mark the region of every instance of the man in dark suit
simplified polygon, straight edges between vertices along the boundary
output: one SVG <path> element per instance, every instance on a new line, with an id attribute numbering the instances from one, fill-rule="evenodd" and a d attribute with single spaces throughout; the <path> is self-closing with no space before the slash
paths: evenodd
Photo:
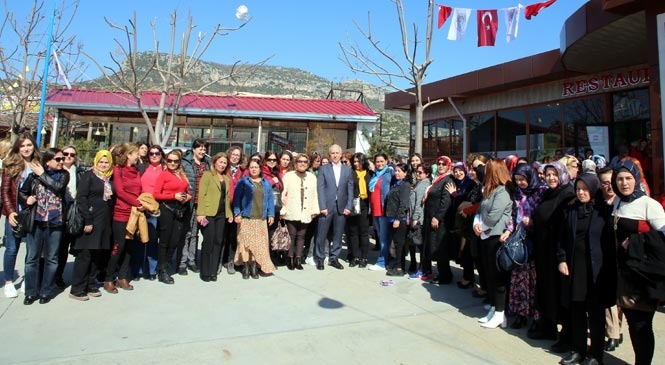
<path id="1" fill-rule="evenodd" d="M 317 269 L 323 270 L 326 251 L 328 233 L 332 224 L 333 233 L 332 246 L 330 250 L 329 265 L 340 270 L 344 268 L 338 260 L 342 247 L 342 234 L 344 233 L 346 216 L 352 212 L 354 189 L 352 168 L 340 162 L 342 151 L 341 146 L 334 144 L 329 149 L 330 163 L 320 167 L 317 179 L 317 188 L 319 204 L 321 212 L 318 222 L 315 255 Z"/>

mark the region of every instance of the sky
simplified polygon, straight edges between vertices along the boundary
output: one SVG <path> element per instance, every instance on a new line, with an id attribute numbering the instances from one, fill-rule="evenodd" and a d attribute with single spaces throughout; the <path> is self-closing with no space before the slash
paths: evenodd
<path id="1" fill-rule="evenodd" d="M 150 22 L 156 21 L 161 51 L 166 51 L 170 40 L 170 15 L 175 10 L 178 14 L 178 35 L 184 32 L 190 13 L 196 26 L 194 33 L 211 34 L 216 24 L 233 29 L 242 23 L 235 16 L 237 6 L 246 5 L 252 20 L 243 28 L 216 39 L 202 59 L 209 61 L 228 64 L 237 62 L 254 64 L 270 58 L 266 64 L 302 69 L 335 82 L 360 79 L 376 85 L 380 84 L 376 77 L 352 72 L 340 59 L 342 55 L 339 44 L 357 43 L 361 49 L 369 50 L 369 44 L 356 27 L 355 23 L 366 29 L 369 18 L 373 35 L 387 52 L 403 62 L 402 43 L 394 3 L 390 0 L 345 0 L 323 1 L 285 0 L 278 1 L 262 0 L 123 0 L 103 1 L 81 0 L 81 4 L 71 29 L 83 45 L 86 52 L 103 65 L 113 66 L 108 54 L 116 49 L 116 39 L 124 43 L 123 34 L 110 28 L 104 21 L 104 17 L 117 24 L 126 25 L 135 11 L 138 19 L 140 51 L 150 51 L 154 48 Z M 465 38 L 462 42 L 446 40 L 451 19 L 440 29 L 434 28 L 431 53 L 432 62 L 425 82 L 427 83 L 539 53 L 559 48 L 561 30 L 566 19 L 584 4 L 587 0 L 559 0 L 527 22 L 522 11 L 517 39 L 510 43 L 505 42 L 504 18 L 500 16 L 496 47 L 477 47 L 475 12 L 472 14 Z M 404 0 L 407 26 L 413 41 L 413 23 L 417 24 L 421 39 L 425 34 L 427 0 Z M 476 9 L 500 9 L 517 5 L 519 0 L 440 0 L 435 4 Z M 24 11 L 30 1 L 21 0 L 8 0 L 11 10 Z M 101 73 L 92 65 L 85 70 L 83 79 L 98 77 Z M 526 5 L 545 0 L 522 1 Z M 46 7 L 52 6 L 51 1 L 46 0 Z M 400 81 L 400 88 L 409 85 Z M 417 58 L 422 63 L 424 55 Z"/>

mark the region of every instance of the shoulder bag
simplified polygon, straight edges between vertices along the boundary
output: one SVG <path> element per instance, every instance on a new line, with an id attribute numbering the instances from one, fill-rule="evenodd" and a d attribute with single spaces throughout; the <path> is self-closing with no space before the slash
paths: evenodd
<path id="1" fill-rule="evenodd" d="M 526 231 L 520 223 L 515 231 L 513 231 L 506 241 L 498 248 L 496 255 L 496 263 L 498 270 L 506 272 L 511 270 L 516 267 L 525 265 L 528 261 L 528 251 L 526 241 Z"/>
<path id="2" fill-rule="evenodd" d="M 280 219 L 278 225 L 273 234 L 271 238 L 271 250 L 276 251 L 288 251 L 290 247 L 291 243 L 291 238 L 284 220 Z"/>

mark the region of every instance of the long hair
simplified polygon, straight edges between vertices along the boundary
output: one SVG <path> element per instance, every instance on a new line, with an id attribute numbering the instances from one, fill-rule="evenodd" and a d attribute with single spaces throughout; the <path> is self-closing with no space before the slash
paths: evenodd
<path id="1" fill-rule="evenodd" d="M 499 186 L 511 184 L 511 177 L 505 163 L 502 159 L 491 159 L 485 166 L 485 171 L 484 184 L 483 197 L 488 198 Z"/>
<path id="2" fill-rule="evenodd" d="M 354 154 L 352 159 L 350 160 L 353 161 L 353 159 L 357 159 L 362 167 L 363 170 L 369 170 L 369 163 L 367 159 L 366 155 L 360 152 L 358 152 Z"/>
<path id="3" fill-rule="evenodd" d="M 112 152 L 113 152 L 114 157 L 113 159 L 116 166 L 123 167 L 127 165 L 128 155 L 139 150 L 139 146 L 134 143 L 123 143 L 123 144 L 114 148 Z"/>
<path id="4" fill-rule="evenodd" d="M 168 160 L 168 156 L 174 155 L 178 157 L 179 161 L 178 168 L 172 171 L 174 174 L 180 177 L 189 184 L 188 178 L 187 177 L 182 167 L 182 158 L 183 154 L 181 150 L 177 149 L 175 149 L 171 151 L 166 155 L 166 159 Z"/>
<path id="5" fill-rule="evenodd" d="M 26 162 L 20 154 L 20 148 L 24 141 L 29 140 L 33 145 L 33 153 L 27 160 L 27 162 L 32 162 L 41 163 L 41 154 L 35 141 L 31 134 L 22 132 L 14 143 L 7 157 L 3 162 L 4 169 L 14 178 L 18 177 L 25 169 L 25 162 Z"/>

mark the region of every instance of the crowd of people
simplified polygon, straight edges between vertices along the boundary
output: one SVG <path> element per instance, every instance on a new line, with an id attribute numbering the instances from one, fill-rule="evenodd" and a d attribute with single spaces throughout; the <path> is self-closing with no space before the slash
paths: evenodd
<path id="1" fill-rule="evenodd" d="M 187 151 L 127 143 L 97 152 L 89 169 L 77 166 L 77 150 L 72 146 L 39 150 L 30 134 L 22 134 L 13 145 L 0 141 L 2 214 L 6 217 L 6 248 L 4 256 L 5 296 L 16 297 L 15 266 L 20 243 L 26 243 L 24 304 L 47 303 L 68 286 L 62 275 L 70 251 L 75 257 L 68 297 L 80 301 L 135 288 L 132 282 L 151 279 L 173 286 L 176 275 L 197 274 L 203 282 L 216 282 L 222 269 L 246 279 L 271 276 L 280 265 L 289 270 L 304 270 L 304 264 L 340 270 L 346 265 L 443 286 L 454 281 L 451 260 L 461 265 L 462 275 L 456 286 L 483 300 L 488 314 L 477 320 L 483 328 L 528 327 L 529 338 L 555 341 L 551 351 L 565 353 L 560 364 L 603 364 L 603 351 L 612 351 L 622 343 L 621 322 L 625 316 L 637 364 L 651 364 L 655 345 L 652 323 L 659 301 L 665 298 L 664 261 L 665 213 L 661 204 L 652 198 L 639 160 L 628 155 L 605 166 L 605 159 L 592 154 L 581 159 L 567 154 L 540 164 L 512 155 L 499 159 L 476 153 L 459 162 L 440 155 L 430 165 L 417 153 L 407 159 L 347 152 L 335 144 L 325 152 L 300 153 L 268 151 L 246 156 L 240 146 L 209 156 L 206 140 L 195 140 Z M 522 242 L 527 248 L 528 260 L 507 271 L 497 264 L 497 251 L 518 231 L 526 232 Z M 82 232 L 70 233 L 67 218 L 70 209 L 77 209 L 84 222 Z M 273 244 L 284 225 L 290 239 L 286 247 Z M 378 259 L 370 263 L 369 251 L 378 250 Z M 203 238 L 198 252 L 199 230 Z M 341 256 L 346 243 L 346 257 Z"/>

